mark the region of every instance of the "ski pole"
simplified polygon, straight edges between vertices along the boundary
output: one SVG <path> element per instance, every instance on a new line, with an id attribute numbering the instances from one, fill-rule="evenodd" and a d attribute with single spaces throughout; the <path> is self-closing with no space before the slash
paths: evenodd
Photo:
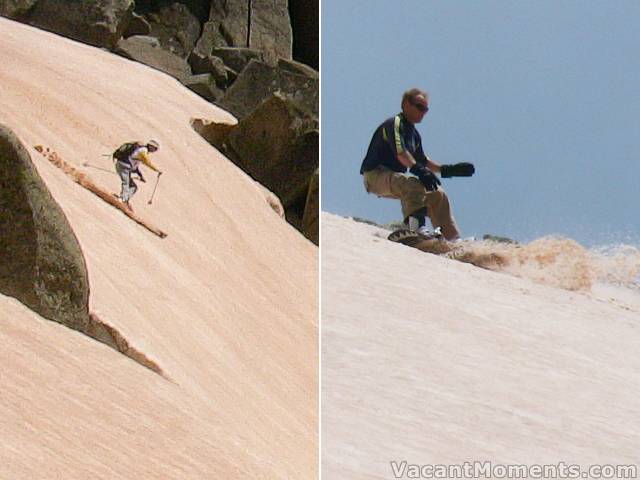
<path id="1" fill-rule="evenodd" d="M 93 165 L 92 164 L 88 162 L 84 162 L 82 165 L 86 167 L 88 167 L 103 171 L 109 173 L 114 174 L 116 173 L 111 170 L 110 170 L 100 167 Z"/>
<path id="2" fill-rule="evenodd" d="M 148 204 L 152 204 L 153 198 L 155 194 L 156 190 L 158 186 L 159 181 L 161 174 L 162 173 L 158 173 L 156 183 L 153 190 L 151 197 L 148 202 Z"/>

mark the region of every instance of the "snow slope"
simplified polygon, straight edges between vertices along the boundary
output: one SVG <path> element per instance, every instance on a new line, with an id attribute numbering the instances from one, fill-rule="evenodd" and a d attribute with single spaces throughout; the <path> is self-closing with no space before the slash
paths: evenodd
<path id="1" fill-rule="evenodd" d="M 495 464 L 578 464 L 584 468 L 594 464 L 639 464 L 640 435 L 640 291 L 631 287 L 595 284 L 591 289 L 572 291 L 538 282 L 501 272 L 490 271 L 418 251 L 383 239 L 390 232 L 323 212 L 321 265 L 322 311 L 322 477 L 328 479 L 395 479 L 391 463 L 411 465 L 448 464 L 489 461 Z M 408 476 L 407 470 L 399 478 L 427 478 Z"/>

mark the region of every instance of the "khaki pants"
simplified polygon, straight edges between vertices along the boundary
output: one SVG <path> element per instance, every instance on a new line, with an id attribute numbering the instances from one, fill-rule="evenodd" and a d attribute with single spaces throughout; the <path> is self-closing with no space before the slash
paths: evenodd
<path id="1" fill-rule="evenodd" d="M 443 235 L 448 240 L 459 238 L 459 231 L 451 212 L 449 200 L 445 191 L 440 186 L 437 191 L 429 192 L 416 177 L 410 177 L 390 170 L 381 166 L 371 171 L 364 172 L 363 177 L 366 192 L 385 198 L 399 199 L 401 203 L 403 216 L 405 220 L 414 212 L 426 207 L 428 215 L 434 228 L 440 227 Z"/>
<path id="2" fill-rule="evenodd" d="M 121 180 L 121 188 L 120 197 L 123 202 L 129 202 L 133 196 L 136 192 L 138 187 L 134 181 L 131 176 L 131 167 L 119 161 L 116 164 L 116 170 Z"/>

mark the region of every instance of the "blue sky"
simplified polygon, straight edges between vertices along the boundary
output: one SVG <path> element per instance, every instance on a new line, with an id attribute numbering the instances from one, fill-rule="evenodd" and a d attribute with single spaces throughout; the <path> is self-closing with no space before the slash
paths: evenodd
<path id="1" fill-rule="evenodd" d="M 399 202 L 380 199 L 365 192 L 358 171 L 373 131 L 381 122 L 399 111 L 402 92 L 415 85 L 430 92 L 430 110 L 419 127 L 426 152 L 438 163 L 474 162 L 477 173 L 473 178 L 442 179 L 464 236 L 492 233 L 527 241 L 549 234 L 565 235 L 589 246 L 623 242 L 640 245 L 640 14 L 640 1 L 533 1 L 321 0 L 321 112 L 322 210 L 340 214 L 365 217 L 382 223 L 401 219 Z"/>

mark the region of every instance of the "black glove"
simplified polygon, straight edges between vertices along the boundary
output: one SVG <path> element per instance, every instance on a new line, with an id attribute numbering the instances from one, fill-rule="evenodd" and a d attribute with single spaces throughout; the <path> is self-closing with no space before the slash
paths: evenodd
<path id="1" fill-rule="evenodd" d="M 475 168 L 473 164 L 466 162 L 459 163 L 451 165 L 441 165 L 441 175 L 443 178 L 458 177 L 468 177 L 472 176 L 475 172 Z"/>
<path id="2" fill-rule="evenodd" d="M 436 191 L 439 184 L 441 184 L 440 180 L 436 177 L 434 173 L 425 166 L 421 164 L 416 164 L 410 169 L 410 173 L 416 175 L 420 181 L 425 187 L 427 191 Z"/>

